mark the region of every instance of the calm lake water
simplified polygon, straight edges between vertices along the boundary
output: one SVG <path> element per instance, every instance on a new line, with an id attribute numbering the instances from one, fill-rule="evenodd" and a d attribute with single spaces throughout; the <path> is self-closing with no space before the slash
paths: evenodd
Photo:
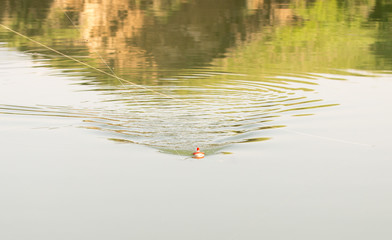
<path id="1" fill-rule="evenodd" d="M 392 2 L 384 0 L 309 1 L 219 0 L 154 0 L 150 1 L 122 0 L 0 0 L 0 239 L 171 239 L 327 239 L 391 239 L 392 161 L 391 148 L 392 130 Z M 207 154 L 204 159 L 195 159 L 191 157 L 197 146 Z"/>

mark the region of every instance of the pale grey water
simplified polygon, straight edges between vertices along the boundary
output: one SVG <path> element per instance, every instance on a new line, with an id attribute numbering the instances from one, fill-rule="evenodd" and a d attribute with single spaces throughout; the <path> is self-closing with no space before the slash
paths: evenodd
<path id="1" fill-rule="evenodd" d="M 131 80 L 155 90 L 186 100 L 186 104 L 164 99 L 149 92 L 128 85 L 124 88 L 116 82 L 47 52 L 9 38 L 3 31 L 0 54 L 0 239 L 276 239 L 390 239 L 392 185 L 391 128 L 392 116 L 391 101 L 392 75 L 387 54 L 381 55 L 379 49 L 388 30 L 374 37 L 372 24 L 364 20 L 364 27 L 350 28 L 357 39 L 359 53 L 345 46 L 340 47 L 338 55 L 347 61 L 316 65 L 318 59 L 312 51 L 300 63 L 283 61 L 299 55 L 297 51 L 274 55 L 268 66 L 256 64 L 262 55 L 251 55 L 274 42 L 259 43 L 257 39 L 237 45 L 231 43 L 225 57 L 219 56 L 207 66 L 203 65 L 207 60 L 181 46 L 194 62 L 174 68 L 183 60 L 172 56 L 163 61 L 165 53 L 152 51 L 161 69 L 156 69 L 146 58 L 133 68 L 126 64 L 121 68 L 121 56 L 115 58 L 116 70 Z M 364 15 L 372 17 L 373 2 L 359 6 L 362 11 L 347 23 Z M 208 156 L 198 160 L 189 157 L 195 146 L 202 146 Z M 187 7 L 174 7 L 170 11 L 176 19 L 187 14 Z M 312 49 L 325 55 L 325 62 L 335 57 L 334 53 L 321 48 Z M 148 39 L 149 31 L 157 30 L 163 20 L 156 26 L 147 21 L 144 36 Z M 85 48 L 76 46 L 73 54 L 87 60 Z M 326 20 L 324 25 L 339 30 L 343 23 Z M 249 12 L 266 12 L 248 0 Z M 208 52 L 218 48 L 212 40 L 201 49 Z M 272 2 L 271 9 L 277 17 L 278 9 L 291 9 L 286 6 L 275 8 Z M 60 50 L 66 38 L 54 40 Z M 276 32 L 285 31 L 285 26 L 276 25 Z M 312 4 L 307 8 L 312 18 Z M 352 57 L 344 55 L 346 47 Z M 299 26 L 298 32 L 310 26 Z M 211 35 L 204 33 L 204 39 Z"/>

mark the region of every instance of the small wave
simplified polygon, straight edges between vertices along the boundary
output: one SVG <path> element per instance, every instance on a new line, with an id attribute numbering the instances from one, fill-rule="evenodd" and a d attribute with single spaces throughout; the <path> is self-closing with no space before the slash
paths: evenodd
<path id="1" fill-rule="evenodd" d="M 235 79 L 203 85 L 199 84 L 195 86 L 191 84 L 194 78 L 183 78 L 182 83 L 178 85 L 162 85 L 149 88 L 172 96 L 175 99 L 166 99 L 147 90 L 133 87 L 125 89 L 100 89 L 101 93 L 107 95 L 110 109 L 101 107 L 84 109 L 65 106 L 30 106 L 0 105 L 0 114 L 10 114 L 36 116 L 77 118 L 81 119 L 79 127 L 99 131 L 113 141 L 125 143 L 141 144 L 161 149 L 165 151 L 188 152 L 196 147 L 202 147 L 206 149 L 218 149 L 230 144 L 271 140 L 270 131 L 286 126 L 274 124 L 274 120 L 287 113 L 297 116 L 303 116 L 312 115 L 316 108 L 335 106 L 337 104 L 325 104 L 322 99 L 311 99 L 302 93 L 312 91 L 311 86 L 316 85 L 309 76 L 302 78 L 296 76 L 285 78 L 281 77 L 264 81 L 254 81 L 247 79 Z M 212 76 L 221 76 L 225 73 L 198 72 L 192 76 L 200 78 L 208 78 Z M 229 77 L 245 77 L 247 76 L 233 74 Z"/>

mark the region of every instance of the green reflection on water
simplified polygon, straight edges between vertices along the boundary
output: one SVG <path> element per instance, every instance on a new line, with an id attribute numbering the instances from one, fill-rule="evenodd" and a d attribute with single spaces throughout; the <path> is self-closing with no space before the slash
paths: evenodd
<path id="1" fill-rule="evenodd" d="M 297 19 L 297 24 L 291 23 L 285 26 L 276 26 L 271 34 L 260 33 L 246 44 L 233 50 L 228 58 L 217 61 L 217 64 L 223 65 L 229 70 L 251 72 L 255 74 L 282 74 L 321 72 L 333 72 L 337 69 L 368 69 L 372 70 L 379 69 L 385 70 L 391 68 L 390 60 L 391 52 L 388 53 L 388 49 L 382 48 L 386 58 L 380 59 L 380 54 L 374 54 L 371 46 L 379 41 L 378 37 L 380 30 L 370 17 L 374 12 L 374 1 L 370 1 L 360 4 L 354 4 L 356 1 L 349 1 L 343 6 L 337 1 L 316 1 L 309 6 L 305 6 L 303 2 L 289 5 L 293 15 Z"/>
<path id="2" fill-rule="evenodd" d="M 390 42 L 391 30 L 389 22 L 391 5 L 384 1 L 338 1 L 285 1 L 285 5 L 277 1 L 238 1 L 230 0 L 208 1 L 204 0 L 192 1 L 102 1 L 101 5 L 79 1 L 13 1 L 1 0 L 3 7 L 1 14 L 2 23 L 35 39 L 70 55 L 79 56 L 87 62 L 105 69 L 107 64 L 119 74 L 141 83 L 158 84 L 153 80 L 180 74 L 190 69 L 207 68 L 211 70 L 222 70 L 241 73 L 264 74 L 268 75 L 313 72 L 317 71 L 326 72 L 330 69 L 390 69 L 392 47 Z M 52 59 L 51 66 L 63 68 L 78 68 L 77 64 L 62 58 L 10 33 L 6 33 L 2 30 L 2 39 L 15 47 L 40 53 Z M 114 83 L 116 82 L 100 75 L 100 79 Z"/>

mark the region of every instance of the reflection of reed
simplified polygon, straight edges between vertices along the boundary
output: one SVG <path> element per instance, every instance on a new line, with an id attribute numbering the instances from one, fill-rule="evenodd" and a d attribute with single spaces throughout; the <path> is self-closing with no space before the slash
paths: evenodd
<path id="1" fill-rule="evenodd" d="M 10 5 L 8 1 L 5 1 L 2 5 L 2 7 L 0 11 L 0 17 L 1 15 L 0 19 L 2 23 L 5 19 L 9 19 L 11 11 L 10 12 L 10 8 L 9 4 Z"/>

